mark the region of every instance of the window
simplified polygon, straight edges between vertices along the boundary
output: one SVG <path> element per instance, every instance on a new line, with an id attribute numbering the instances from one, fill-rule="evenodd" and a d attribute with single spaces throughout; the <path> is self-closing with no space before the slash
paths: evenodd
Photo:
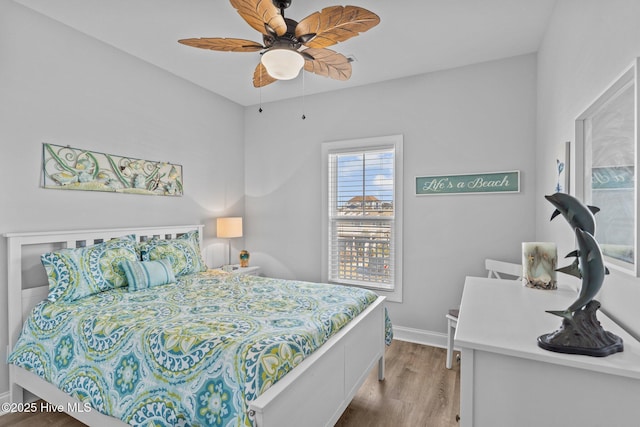
<path id="1" fill-rule="evenodd" d="M 325 246 L 323 264 L 324 280 L 329 282 L 361 286 L 373 289 L 388 296 L 393 301 L 401 301 L 402 247 L 401 243 L 402 229 L 402 135 L 356 140 L 332 142 L 323 144 L 323 191 L 325 218 L 323 227 Z"/>

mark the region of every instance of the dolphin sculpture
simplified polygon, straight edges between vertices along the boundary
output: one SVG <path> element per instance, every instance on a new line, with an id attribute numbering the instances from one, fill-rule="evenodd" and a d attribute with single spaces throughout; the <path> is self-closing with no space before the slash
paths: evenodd
<path id="1" fill-rule="evenodd" d="M 601 210 L 594 206 L 586 206 L 574 197 L 567 194 L 558 192 L 552 195 L 543 196 L 556 208 L 551 217 L 551 221 L 557 216 L 562 214 L 573 229 L 578 228 L 591 234 L 591 236 L 595 236 L 595 230 L 596 226 L 594 214 Z"/>
<path id="2" fill-rule="evenodd" d="M 605 266 L 602 254 L 598 244 L 594 237 L 589 232 L 576 227 L 575 231 L 579 250 L 575 251 L 580 264 L 580 275 L 582 282 L 579 296 L 567 309 L 560 311 L 553 311 L 549 310 L 546 312 L 571 320 L 573 319 L 573 312 L 582 308 L 594 298 L 601 288 L 607 270 Z M 566 256 L 571 256 L 573 253 Z"/>
<path id="3" fill-rule="evenodd" d="M 581 279 L 582 277 L 579 267 L 579 255 L 576 249 L 565 256 L 565 258 L 573 257 L 577 258 L 569 265 L 555 270 L 559 272 L 574 276 Z"/>

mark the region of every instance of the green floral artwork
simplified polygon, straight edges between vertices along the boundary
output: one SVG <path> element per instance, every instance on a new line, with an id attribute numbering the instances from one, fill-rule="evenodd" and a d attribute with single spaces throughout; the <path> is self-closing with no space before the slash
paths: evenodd
<path id="1" fill-rule="evenodd" d="M 56 145 L 43 143 L 43 188 L 53 189 L 98 191 L 173 196 L 183 196 L 182 166 L 163 162 L 142 160 Z"/>

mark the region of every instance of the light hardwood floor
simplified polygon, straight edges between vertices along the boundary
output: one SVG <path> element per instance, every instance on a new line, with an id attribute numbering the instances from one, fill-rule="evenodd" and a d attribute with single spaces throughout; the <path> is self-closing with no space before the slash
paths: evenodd
<path id="1" fill-rule="evenodd" d="M 460 364 L 455 362 L 452 370 L 445 369 L 446 349 L 438 348 L 394 340 L 386 351 L 386 379 L 380 383 L 377 379 L 377 370 L 371 373 L 338 422 L 335 427 L 450 427 L 459 426 L 456 418 L 459 413 L 460 391 Z"/>
<path id="2" fill-rule="evenodd" d="M 377 368 L 371 373 L 338 422 L 335 427 L 454 427 L 458 425 L 456 417 L 459 412 L 459 403 L 460 387 L 459 383 L 460 371 L 458 363 L 454 363 L 454 369 L 448 371 L 445 367 L 446 350 L 417 344 L 394 340 L 386 350 L 386 379 L 380 383 L 377 379 Z M 65 414 L 44 412 L 33 414 L 8 414 L 0 417 L 0 427 L 81 427 L 85 425 Z"/>

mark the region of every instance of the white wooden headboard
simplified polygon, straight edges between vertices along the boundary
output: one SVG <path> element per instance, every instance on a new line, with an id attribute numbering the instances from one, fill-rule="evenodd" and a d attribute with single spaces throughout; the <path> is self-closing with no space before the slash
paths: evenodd
<path id="1" fill-rule="evenodd" d="M 20 334 L 24 320 L 36 304 L 46 298 L 48 294 L 48 285 L 45 271 L 40 261 L 40 255 L 46 252 L 60 249 L 87 246 L 114 238 L 134 234 L 139 241 L 144 241 L 151 238 L 172 239 L 194 229 L 199 230 L 201 251 L 202 245 L 203 225 L 185 225 L 181 226 L 171 226 L 63 231 L 34 232 L 24 233 L 8 233 L 3 236 L 7 238 L 8 309 L 9 349 L 13 348 Z"/>

